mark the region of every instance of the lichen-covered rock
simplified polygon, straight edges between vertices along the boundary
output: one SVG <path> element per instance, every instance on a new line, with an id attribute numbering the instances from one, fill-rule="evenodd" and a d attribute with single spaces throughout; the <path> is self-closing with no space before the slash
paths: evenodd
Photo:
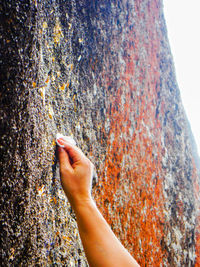
<path id="1" fill-rule="evenodd" d="M 73 136 L 77 143 L 97 167 L 98 180 L 92 190 L 98 206 L 116 234 L 125 246 L 142 266 L 200 266 L 200 210 L 199 189 L 200 183 L 198 157 L 189 125 L 183 109 L 177 84 L 163 16 L 162 4 L 160 0 L 149 1 L 129 0 L 95 1 L 57 0 L 53 1 L 3 0 L 0 5 L 3 20 L 1 48 L 2 64 L 1 76 L 2 84 L 0 103 L 1 135 L 1 262 L 2 266 L 88 266 L 78 233 L 75 216 L 62 190 L 59 179 L 58 164 L 55 152 L 56 147 L 55 138 L 57 132 Z"/>

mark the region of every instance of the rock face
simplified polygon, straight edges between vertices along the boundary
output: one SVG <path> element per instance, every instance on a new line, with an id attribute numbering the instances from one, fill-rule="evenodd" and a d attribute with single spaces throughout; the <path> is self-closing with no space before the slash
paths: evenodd
<path id="1" fill-rule="evenodd" d="M 73 136 L 81 148 L 96 166 L 98 179 L 93 189 L 93 194 L 98 206 L 115 233 L 124 245 L 142 266 L 200 266 L 200 212 L 199 187 L 200 183 L 198 159 L 189 125 L 182 105 L 167 36 L 161 0 L 111 0 L 92 1 L 36 0 L 3 0 L 0 5 L 3 19 L 1 48 L 2 62 L 1 78 L 2 82 L 1 97 L 1 220 L 2 224 L 1 239 L 1 266 L 88 266 L 78 233 L 75 216 L 62 190 L 59 179 L 58 165 L 55 152 L 55 137 L 57 132 Z"/>

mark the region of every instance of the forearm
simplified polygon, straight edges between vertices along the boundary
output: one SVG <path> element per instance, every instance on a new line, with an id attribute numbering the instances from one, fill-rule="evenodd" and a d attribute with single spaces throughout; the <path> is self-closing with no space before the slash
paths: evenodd
<path id="1" fill-rule="evenodd" d="M 128 267 L 139 266 L 137 263 L 122 245 L 116 237 L 103 217 L 92 200 L 88 200 L 87 202 L 78 204 L 74 208 L 76 215 L 80 236 L 82 241 L 87 258 L 89 263 L 91 267 L 105 267 L 114 266 L 119 267 L 124 266 Z"/>
<path id="2" fill-rule="evenodd" d="M 91 197 L 91 191 L 93 167 L 92 163 L 85 156 L 80 149 L 70 144 L 61 138 L 62 139 L 57 140 L 58 145 L 62 146 L 58 148 L 58 152 L 60 165 L 61 182 L 64 190 L 76 214 L 79 231 L 88 261 L 91 267 L 139 267 L 137 263 L 119 241 L 114 234 L 97 208 Z"/>

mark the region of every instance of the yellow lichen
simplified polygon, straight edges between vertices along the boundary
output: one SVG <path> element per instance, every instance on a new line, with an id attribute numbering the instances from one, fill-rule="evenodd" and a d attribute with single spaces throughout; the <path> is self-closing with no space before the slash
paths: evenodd
<path id="1" fill-rule="evenodd" d="M 65 239 L 65 243 L 66 241 L 69 245 L 70 244 L 71 238 L 67 236 L 63 235 L 62 237 L 64 241 Z"/>
<path id="2" fill-rule="evenodd" d="M 58 17 L 56 20 L 56 22 L 55 26 L 53 30 L 54 34 L 54 37 L 53 37 L 55 45 L 56 45 L 60 42 L 60 38 L 64 36 L 63 35 L 61 27 L 59 21 Z"/>
<path id="3" fill-rule="evenodd" d="M 32 82 L 32 85 L 35 89 L 36 85 L 36 82 Z"/>
<path id="4" fill-rule="evenodd" d="M 62 86 L 58 87 L 62 90 L 64 90 L 66 86 L 66 84 L 62 84 Z"/>
<path id="5" fill-rule="evenodd" d="M 40 196 L 44 196 L 44 194 L 45 188 L 43 184 L 39 189 L 38 187 L 38 195 Z"/>
<path id="6" fill-rule="evenodd" d="M 74 229 L 74 236 L 78 237 L 79 233 L 78 235 L 78 230 L 76 229 Z"/>
<path id="7" fill-rule="evenodd" d="M 69 80 L 68 82 L 67 80 L 66 87 L 68 88 L 70 84 Z"/>
<path id="8" fill-rule="evenodd" d="M 45 30 L 48 26 L 47 22 L 43 22 L 43 27 Z"/>
<path id="9" fill-rule="evenodd" d="M 80 124 L 81 123 L 77 122 L 76 127 L 79 131 L 80 129 Z"/>
<path id="10" fill-rule="evenodd" d="M 37 8 L 37 0 L 34 0 L 35 7 Z"/>
<path id="11" fill-rule="evenodd" d="M 70 91 L 68 90 L 66 95 L 65 96 L 65 97 L 70 98 Z"/>
<path id="12" fill-rule="evenodd" d="M 57 200 L 56 197 L 53 197 L 53 200 L 55 204 L 57 204 Z"/>
<path id="13" fill-rule="evenodd" d="M 53 117 L 54 113 L 52 106 L 49 105 L 48 110 L 48 114 L 50 119 L 54 118 Z"/>
<path id="14" fill-rule="evenodd" d="M 83 42 L 83 38 L 79 38 L 79 43 L 82 43 Z"/>
<path id="15" fill-rule="evenodd" d="M 14 258 L 15 249 L 13 248 L 11 248 L 10 251 L 11 255 L 9 256 L 9 260 L 13 260 Z"/>
<path id="16" fill-rule="evenodd" d="M 68 23 L 69 27 L 69 31 L 71 29 L 72 25 L 71 23 Z"/>
<path id="17" fill-rule="evenodd" d="M 56 143 L 54 139 L 52 142 L 52 146 L 55 147 Z"/>
<path id="18" fill-rule="evenodd" d="M 49 50 L 49 45 L 47 41 L 45 41 L 45 45 Z"/>
<path id="19" fill-rule="evenodd" d="M 73 96 L 74 106 L 74 111 L 76 112 L 77 111 L 77 107 L 76 103 L 75 99 L 76 101 L 76 95 Z"/>
<path id="20" fill-rule="evenodd" d="M 50 199 L 50 202 L 55 202 L 53 203 L 57 204 L 57 200 L 56 197 L 52 197 L 54 198 Z"/>
<path id="21" fill-rule="evenodd" d="M 55 60 L 55 57 L 52 57 L 52 62 L 56 61 Z"/>
<path id="22" fill-rule="evenodd" d="M 45 87 L 41 87 L 39 90 L 41 96 L 43 100 L 43 104 L 45 104 Z"/>
<path id="23" fill-rule="evenodd" d="M 72 71 L 74 66 L 73 65 L 73 64 L 70 64 L 69 66 Z"/>

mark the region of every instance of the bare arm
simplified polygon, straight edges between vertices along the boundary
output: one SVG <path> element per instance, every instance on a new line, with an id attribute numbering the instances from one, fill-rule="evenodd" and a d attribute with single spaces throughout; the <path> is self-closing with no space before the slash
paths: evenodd
<path id="1" fill-rule="evenodd" d="M 61 182 L 64 190 L 75 212 L 77 220 L 80 235 L 89 265 L 92 267 L 123 267 L 129 267 L 139 266 L 137 263 L 116 237 L 103 217 L 97 208 L 91 196 L 91 190 L 93 166 L 87 157 L 83 154 L 81 150 L 67 142 L 61 138 L 58 142 L 65 147 L 64 148 L 58 147 L 58 153 L 60 164 Z"/>

